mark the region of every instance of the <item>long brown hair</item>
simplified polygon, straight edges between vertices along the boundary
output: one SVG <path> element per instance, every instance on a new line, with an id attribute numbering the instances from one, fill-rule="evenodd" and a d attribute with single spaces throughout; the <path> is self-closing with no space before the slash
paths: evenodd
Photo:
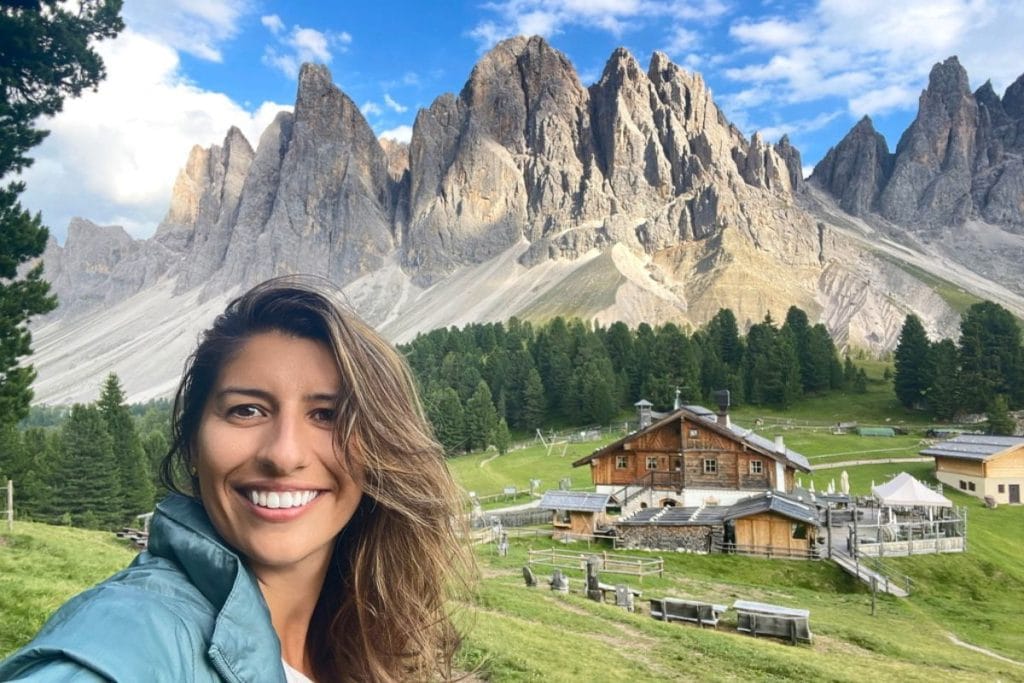
<path id="1" fill-rule="evenodd" d="M 292 276 L 265 281 L 230 303 L 205 334 L 188 362 L 174 402 L 171 449 L 161 465 L 161 479 L 170 490 L 198 496 L 196 479 L 190 474 L 195 455 L 194 446 L 204 407 L 221 369 L 252 335 L 275 331 L 323 343 L 332 352 L 342 379 L 334 434 L 348 466 L 365 471 L 364 497 L 355 515 L 336 540 L 334 557 L 310 623 L 306 646 L 316 679 L 322 682 L 349 680 L 385 681 L 452 677 L 450 667 L 457 640 L 446 608 L 450 588 L 465 585 L 473 562 L 461 539 L 462 518 L 458 493 L 419 402 L 413 379 L 404 359 L 385 340 L 338 301 L 333 286 L 319 278 Z"/>

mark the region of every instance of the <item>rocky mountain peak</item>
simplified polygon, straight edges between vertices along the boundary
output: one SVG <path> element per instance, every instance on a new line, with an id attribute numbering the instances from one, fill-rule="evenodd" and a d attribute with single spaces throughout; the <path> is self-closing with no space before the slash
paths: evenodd
<path id="1" fill-rule="evenodd" d="M 942 62 L 934 64 L 930 72 L 928 84 L 925 93 L 934 97 L 947 98 L 954 103 L 957 98 L 970 93 L 968 76 L 966 70 L 960 63 L 956 56 L 951 56 Z"/>
<path id="2" fill-rule="evenodd" d="M 458 95 L 444 94 L 418 113 L 409 145 L 378 139 L 353 101 L 335 86 L 326 67 L 306 65 L 299 74 L 294 112 L 280 112 L 253 149 L 238 129 L 230 129 L 221 144 L 192 150 L 177 180 L 166 217 L 152 240 L 132 240 L 121 228 L 75 223 L 63 248 L 52 241 L 43 260 L 62 304 L 41 357 L 39 395 L 44 400 L 78 400 L 84 369 L 68 366 L 67 357 L 97 359 L 89 368 L 117 369 L 138 392 L 171 385 L 196 332 L 236 289 L 284 272 L 315 272 L 338 283 L 361 314 L 397 342 L 434 327 L 486 320 L 578 315 L 606 324 L 615 320 L 701 324 L 726 305 L 745 323 L 795 304 L 828 325 L 837 340 L 882 349 L 891 346 L 907 311 L 915 310 L 938 335 L 955 328 L 956 314 L 906 269 L 877 256 L 879 249 L 898 261 L 905 253 L 857 233 L 831 207 L 817 213 L 819 194 L 792 191 L 801 184 L 800 154 L 785 136 L 774 146 L 759 133 L 747 138 L 723 116 L 702 77 L 655 52 L 646 71 L 625 48 L 611 54 L 597 83 L 585 88 L 568 59 L 539 37 L 505 40 L 481 58 Z M 900 191 L 911 212 L 939 210 L 937 196 L 963 186 L 977 207 L 1009 207 L 1024 191 L 1016 189 L 1012 160 L 1022 158 L 1013 117 L 997 121 L 995 101 L 985 88 L 971 96 L 953 61 L 937 66 L 916 127 L 899 147 L 906 156 Z M 869 119 L 863 119 L 815 170 L 814 179 L 854 212 L 882 211 L 879 197 L 893 186 L 893 156 Z M 1024 84 L 1014 84 L 999 105 L 1019 112 Z M 964 156 L 968 138 L 980 153 Z M 974 196 L 985 187 L 984 205 Z"/>
<path id="3" fill-rule="evenodd" d="M 1014 119 L 1020 119 L 1024 118 L 1024 74 L 1022 74 L 1007 88 L 1002 101 L 1003 107 L 1008 116 Z"/>
<path id="4" fill-rule="evenodd" d="M 811 182 L 827 190 L 837 198 L 841 209 L 859 217 L 876 208 L 876 202 L 891 172 L 892 159 L 883 136 L 876 131 L 869 116 L 864 116 L 835 147 L 831 148 L 821 162 L 816 165 L 810 178 Z"/>

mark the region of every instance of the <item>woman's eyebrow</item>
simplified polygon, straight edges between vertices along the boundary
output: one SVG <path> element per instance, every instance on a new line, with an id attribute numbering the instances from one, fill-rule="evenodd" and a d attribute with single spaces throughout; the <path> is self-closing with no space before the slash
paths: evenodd
<path id="1" fill-rule="evenodd" d="M 268 401 L 273 400 L 274 396 L 271 392 L 262 389 L 236 386 L 229 386 L 222 389 L 215 394 L 217 398 L 221 398 L 229 394 L 237 394 L 257 398 Z M 316 392 L 303 395 L 303 400 L 307 402 L 336 402 L 340 396 L 335 392 Z"/>
<path id="2" fill-rule="evenodd" d="M 269 401 L 273 398 L 272 394 L 265 390 L 255 388 L 236 386 L 228 386 L 216 392 L 216 398 L 222 398 L 229 394 L 238 394 L 251 397 L 258 398 Z"/>

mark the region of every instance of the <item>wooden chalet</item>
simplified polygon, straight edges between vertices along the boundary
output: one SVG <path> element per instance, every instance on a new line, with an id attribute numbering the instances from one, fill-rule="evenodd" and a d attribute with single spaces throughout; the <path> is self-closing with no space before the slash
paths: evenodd
<path id="1" fill-rule="evenodd" d="M 610 495 L 606 494 L 588 492 L 553 490 L 544 493 L 538 507 L 552 511 L 553 538 L 558 539 L 592 535 L 599 530 L 610 526 L 611 517 L 610 512 L 617 514 L 617 510 L 608 511 Z"/>
<path id="2" fill-rule="evenodd" d="M 624 547 L 672 550 L 684 549 L 693 552 L 727 552 L 785 558 L 818 558 L 821 547 L 817 542 L 821 522 L 817 507 L 813 502 L 801 500 L 794 496 L 775 491 L 764 491 L 727 506 L 673 507 L 641 509 L 616 523 L 617 544 Z"/>
<path id="3" fill-rule="evenodd" d="M 589 465 L 596 491 L 611 496 L 611 504 L 619 506 L 624 516 L 644 507 L 728 505 L 754 494 L 770 490 L 784 492 L 793 490 L 796 472 L 811 472 L 805 456 L 785 447 L 780 436 L 773 442 L 731 422 L 725 405 L 715 413 L 701 406 L 691 405 L 681 407 L 656 421 L 574 462 L 573 466 Z"/>
<path id="4" fill-rule="evenodd" d="M 977 435 L 964 434 L 922 450 L 921 455 L 935 457 L 935 477 L 945 485 L 980 498 L 991 497 L 996 503 L 1021 504 L 1021 490 L 1024 485 L 1024 437 Z"/>

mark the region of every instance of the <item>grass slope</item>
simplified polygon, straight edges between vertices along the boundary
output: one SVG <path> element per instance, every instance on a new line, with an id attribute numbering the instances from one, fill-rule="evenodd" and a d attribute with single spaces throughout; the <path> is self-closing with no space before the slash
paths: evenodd
<path id="1" fill-rule="evenodd" d="M 868 590 L 829 562 L 808 562 L 662 552 L 666 569 L 663 577 L 630 578 L 604 574 L 607 583 L 628 582 L 649 597 L 678 596 L 729 604 L 740 598 L 810 609 L 814 645 L 793 647 L 771 639 L 755 639 L 736 633 L 731 612 L 716 631 L 655 621 L 646 616 L 646 600 L 637 601 L 643 613 L 630 614 L 609 604 L 597 604 L 582 597 L 583 570 L 568 570 L 573 593 L 553 594 L 542 585 L 550 570 L 537 568 L 542 587 L 527 590 L 520 575 L 530 549 L 555 547 L 584 555 L 603 550 L 598 544 L 559 544 L 543 538 L 513 539 L 508 556 L 499 558 L 490 544 L 476 548 L 482 573 L 477 594 L 455 605 L 465 636 L 457 664 L 482 679 L 494 681 L 728 681 L 732 680 L 923 681 L 1024 681 L 1024 667 L 952 644 L 949 635 L 1017 661 L 1024 661 L 1024 631 L 1018 610 L 1024 590 L 1024 506 L 986 509 L 977 499 L 947 490 L 955 504 L 968 507 L 969 549 L 966 554 L 887 559 L 889 565 L 913 578 L 914 592 L 908 600 L 878 595 L 874 617 Z M 133 556 L 108 534 L 18 522 L 13 533 L 0 535 L 0 657 L 28 640 L 50 612 L 71 595 L 123 567 Z M 569 475 L 574 487 L 590 487 L 589 468 L 572 468 L 570 463 L 613 437 L 604 441 L 555 447 L 550 455 L 541 445 L 497 457 L 492 452 L 451 459 L 452 471 L 465 488 L 487 496 L 510 484 L 526 489 L 530 478 L 542 478 L 542 491 Z M 843 436 L 779 427 L 790 446 L 800 445 L 812 460 L 853 451 L 858 459 L 889 456 L 888 447 L 913 451 L 911 440 Z M 848 469 L 853 493 L 867 493 L 872 481 L 880 483 L 901 470 L 930 482 L 930 463 L 864 465 Z M 845 414 L 864 423 L 884 412 L 885 393 L 874 386 L 868 394 L 855 396 Z M 820 490 L 843 471 L 834 469 L 803 476 Z M 793 412 L 828 423 L 833 416 L 814 413 L 813 400 L 795 407 Z"/>
<path id="2" fill-rule="evenodd" d="M 26 522 L 15 522 L 13 533 L 8 533 L 5 526 L 0 536 L 0 626 L 0 658 L 23 644 L 40 628 L 47 617 L 68 598 L 123 568 L 135 557 L 135 552 L 108 533 Z"/>

